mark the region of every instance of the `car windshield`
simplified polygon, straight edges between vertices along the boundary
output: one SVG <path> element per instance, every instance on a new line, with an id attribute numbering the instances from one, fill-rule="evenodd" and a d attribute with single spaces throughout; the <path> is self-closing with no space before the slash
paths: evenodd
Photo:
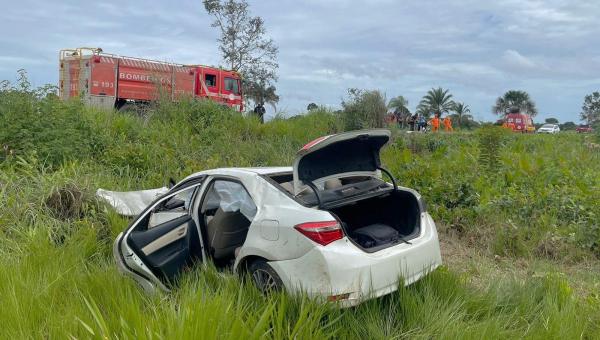
<path id="1" fill-rule="evenodd" d="M 554 128 L 554 125 L 552 124 L 546 124 L 541 127 L 543 128 Z"/>

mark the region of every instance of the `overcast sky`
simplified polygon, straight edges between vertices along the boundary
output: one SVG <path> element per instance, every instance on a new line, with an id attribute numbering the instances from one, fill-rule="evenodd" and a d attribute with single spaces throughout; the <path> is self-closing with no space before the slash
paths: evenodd
<path id="1" fill-rule="evenodd" d="M 450 89 L 456 100 L 468 103 L 477 119 L 492 120 L 491 107 L 498 96 L 511 88 L 530 92 L 540 111 L 539 118 L 556 117 L 561 121 L 577 121 L 584 95 L 600 89 L 600 24 L 600 1 L 453 0 L 435 1 L 264 0 L 250 2 L 253 14 L 263 16 L 269 33 L 279 46 L 279 80 L 277 87 L 281 98 L 278 108 L 291 115 L 304 111 L 310 101 L 338 108 L 347 88 L 380 89 L 389 98 L 400 94 L 406 96 L 412 111 L 429 88 L 440 86 Z M 216 30 L 210 26 L 211 19 L 204 11 L 201 0 L 162 1 L 142 0 L 75 1 L 0 0 L 0 79 L 14 80 L 17 69 L 26 68 L 33 84 L 58 83 L 58 51 L 63 47 L 98 46 L 111 53 L 183 63 L 220 64 Z"/>

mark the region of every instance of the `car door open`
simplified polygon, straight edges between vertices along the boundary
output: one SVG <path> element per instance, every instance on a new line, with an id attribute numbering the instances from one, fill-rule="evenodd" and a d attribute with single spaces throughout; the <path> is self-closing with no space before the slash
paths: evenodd
<path id="1" fill-rule="evenodd" d="M 196 223 L 191 213 L 192 201 L 199 185 L 195 185 L 167 195 L 156 202 L 142 213 L 120 239 L 118 249 L 126 270 L 137 276 L 138 281 L 144 279 L 151 284 L 157 284 L 156 279 L 167 287 L 175 281 L 184 268 L 194 263 L 202 260 L 202 249 Z M 145 286 L 147 282 L 140 282 Z"/>

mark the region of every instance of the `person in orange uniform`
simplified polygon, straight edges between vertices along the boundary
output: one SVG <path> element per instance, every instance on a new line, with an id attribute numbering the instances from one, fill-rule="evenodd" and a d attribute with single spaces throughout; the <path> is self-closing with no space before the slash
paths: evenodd
<path id="1" fill-rule="evenodd" d="M 443 120 L 443 122 L 444 128 L 446 132 L 452 132 L 453 130 L 452 123 L 450 117 L 447 115 Z"/>
<path id="2" fill-rule="evenodd" d="M 429 124 L 432 126 L 432 130 L 433 132 L 437 132 L 439 129 L 440 122 L 439 115 L 440 114 L 436 113 L 434 114 L 434 118 L 429 121 Z"/>

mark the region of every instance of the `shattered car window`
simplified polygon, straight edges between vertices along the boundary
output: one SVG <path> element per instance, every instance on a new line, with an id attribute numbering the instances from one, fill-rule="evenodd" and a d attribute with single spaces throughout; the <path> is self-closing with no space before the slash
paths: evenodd
<path id="1" fill-rule="evenodd" d="M 241 184 L 235 182 L 225 181 L 216 181 L 212 189 L 218 198 L 219 200 L 219 207 L 226 212 L 232 212 L 239 211 L 247 218 L 251 221 L 256 214 L 257 208 L 250 196 Z M 209 196 L 209 204 L 214 204 L 213 198 Z"/>

